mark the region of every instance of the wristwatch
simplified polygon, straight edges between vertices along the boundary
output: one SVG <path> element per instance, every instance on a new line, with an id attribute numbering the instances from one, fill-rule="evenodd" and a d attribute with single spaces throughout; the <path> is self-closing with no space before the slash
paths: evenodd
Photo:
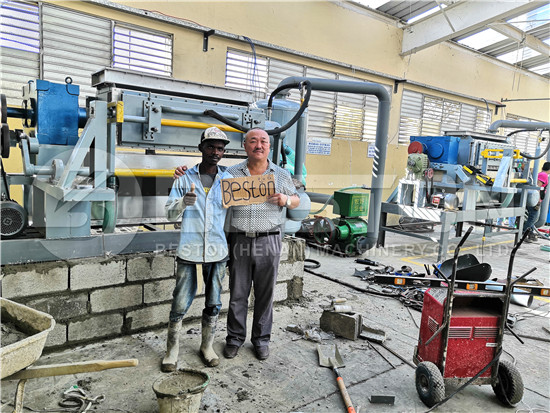
<path id="1" fill-rule="evenodd" d="M 290 207 L 292 202 L 291 197 L 287 195 L 287 198 L 285 204 L 286 207 Z"/>

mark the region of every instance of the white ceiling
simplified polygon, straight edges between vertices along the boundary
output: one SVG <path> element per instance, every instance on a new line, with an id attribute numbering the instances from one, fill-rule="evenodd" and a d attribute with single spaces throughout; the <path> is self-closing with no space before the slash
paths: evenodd
<path id="1" fill-rule="evenodd" d="M 401 22 L 404 26 L 402 54 L 406 55 L 429 47 L 444 41 L 451 41 L 473 49 L 478 52 L 550 78 L 550 5 L 548 1 L 530 0 L 497 1 L 492 0 L 389 1 L 385 0 L 352 0 L 360 4 Z"/>

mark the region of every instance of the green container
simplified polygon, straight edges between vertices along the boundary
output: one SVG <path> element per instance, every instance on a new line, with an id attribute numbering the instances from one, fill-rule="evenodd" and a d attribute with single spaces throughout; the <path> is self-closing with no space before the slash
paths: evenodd
<path id="1" fill-rule="evenodd" d="M 353 217 L 368 216 L 369 193 L 363 191 L 348 191 L 334 191 L 334 198 L 333 213 L 346 217 Z"/>

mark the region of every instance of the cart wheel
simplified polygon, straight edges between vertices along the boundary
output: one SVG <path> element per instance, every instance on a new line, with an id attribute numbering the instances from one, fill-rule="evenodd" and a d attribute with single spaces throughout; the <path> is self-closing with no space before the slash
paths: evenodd
<path id="1" fill-rule="evenodd" d="M 493 390 L 499 400 L 505 405 L 512 407 L 516 406 L 522 399 L 524 391 L 524 385 L 519 370 L 514 365 L 507 361 L 500 361 L 498 367 L 498 375 L 496 384 L 492 384 Z"/>
<path id="2" fill-rule="evenodd" d="M 422 362 L 417 365 L 415 377 L 416 388 L 420 398 L 426 406 L 431 407 L 443 400 L 445 396 L 445 387 L 443 377 L 441 373 L 434 363 L 428 362 Z"/>

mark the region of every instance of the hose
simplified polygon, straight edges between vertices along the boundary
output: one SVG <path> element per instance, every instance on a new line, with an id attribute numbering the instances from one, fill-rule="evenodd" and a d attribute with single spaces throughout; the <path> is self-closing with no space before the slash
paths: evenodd
<path id="1" fill-rule="evenodd" d="M 550 138 L 544 151 L 538 156 L 532 156 L 523 152 L 520 152 L 520 155 L 528 159 L 534 160 L 542 158 L 548 151 L 550 148 Z M 512 132 L 507 135 L 508 138 L 512 135 L 517 133 L 529 131 L 530 130 L 524 129 L 522 130 L 517 130 Z"/>
<path id="2" fill-rule="evenodd" d="M 268 104 L 268 109 L 270 109 L 273 94 L 280 89 L 288 89 L 292 87 L 299 87 L 306 86 L 306 94 L 302 103 L 299 109 L 292 119 L 282 126 L 271 130 L 266 130 L 267 135 L 274 135 L 282 133 L 294 125 L 294 124 L 301 116 L 307 107 L 310 99 L 312 89 L 311 82 L 306 80 L 298 83 L 277 88 L 270 97 L 270 101 Z M 204 110 L 204 115 L 213 117 L 221 122 L 226 124 L 245 133 L 252 129 L 226 118 L 222 115 L 213 110 Z"/>
<path id="3" fill-rule="evenodd" d="M 329 197 L 320 210 L 314 212 L 312 211 L 311 210 L 310 215 L 312 214 L 314 215 L 319 213 L 323 211 L 333 199 L 334 198 L 334 194 Z M 359 187 L 355 186 L 351 186 L 353 187 L 347 187 L 340 189 L 340 191 L 344 191 L 354 189 L 360 189 L 368 190 L 372 189 L 364 186 Z"/>

